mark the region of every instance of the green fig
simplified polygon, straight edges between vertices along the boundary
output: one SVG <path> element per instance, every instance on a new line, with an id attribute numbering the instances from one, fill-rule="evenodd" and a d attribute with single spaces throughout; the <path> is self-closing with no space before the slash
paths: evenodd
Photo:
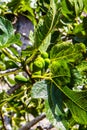
<path id="1" fill-rule="evenodd" d="M 38 58 L 34 61 L 33 68 L 34 71 L 40 70 L 45 67 L 45 62 L 43 58 L 39 56 L 40 57 L 36 57 Z"/>
<path id="2" fill-rule="evenodd" d="M 28 81 L 28 79 L 22 75 L 20 74 L 15 76 L 15 81 L 21 83 L 27 83 Z"/>
<path id="3" fill-rule="evenodd" d="M 45 59 L 46 58 L 48 58 L 48 53 L 46 52 L 41 52 L 41 57 Z"/>

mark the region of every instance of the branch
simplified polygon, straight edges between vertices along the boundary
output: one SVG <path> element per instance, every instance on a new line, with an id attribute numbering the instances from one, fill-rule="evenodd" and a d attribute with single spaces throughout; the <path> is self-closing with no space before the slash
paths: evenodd
<path id="1" fill-rule="evenodd" d="M 20 71 L 22 69 L 20 68 L 12 68 L 14 69 L 9 69 L 4 71 L 0 71 L 0 77 L 5 76 L 7 76 L 9 74 L 14 74 Z"/>
<path id="2" fill-rule="evenodd" d="M 36 59 L 36 58 L 38 54 L 39 53 L 37 49 L 36 49 L 32 55 L 32 56 L 28 58 L 25 62 L 25 64 L 29 64 Z"/>
<path id="3" fill-rule="evenodd" d="M 17 57 L 13 55 L 11 51 L 7 48 L 3 49 L 2 48 L 3 53 L 9 57 L 11 59 L 17 62 L 21 62 Z"/>
<path id="4" fill-rule="evenodd" d="M 12 84 L 11 86 L 9 82 L 4 76 L 2 77 L 4 81 L 8 86 L 10 89 L 12 86 Z"/>
<path id="5" fill-rule="evenodd" d="M 41 120 L 45 118 L 46 116 L 47 115 L 43 114 L 37 117 L 33 120 L 30 122 L 26 123 L 23 127 L 19 128 L 19 130 L 28 130 L 37 123 Z"/>
<path id="6" fill-rule="evenodd" d="M 10 95 L 15 92 L 15 90 L 19 89 L 23 84 L 17 84 L 15 85 L 10 89 L 7 91 L 7 94 Z"/>

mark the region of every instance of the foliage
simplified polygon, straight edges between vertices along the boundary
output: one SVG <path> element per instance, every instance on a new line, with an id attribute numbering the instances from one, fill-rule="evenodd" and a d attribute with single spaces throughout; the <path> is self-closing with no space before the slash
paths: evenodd
<path id="1" fill-rule="evenodd" d="M 87 38 L 87 29 L 86 25 L 87 15 L 87 9 L 86 0 L 59 0 L 61 1 L 55 0 L 47 1 L 39 0 L 35 1 L 35 7 L 30 6 L 32 2 L 29 0 L 12 0 L 11 2 L 0 4 L 1 15 L 0 18 L 0 77 L 1 83 L 3 82 L 7 83 L 10 88 L 4 92 L 0 90 L 0 114 L 1 112 L 4 118 L 5 114 L 11 121 L 11 126 L 13 130 L 17 129 L 24 123 L 29 120 L 29 114 L 36 116 L 41 113 L 45 112 L 48 118 L 53 124 L 56 128 L 63 130 L 74 129 L 74 126 L 78 124 L 79 128 L 87 128 L 87 42 L 86 44 Z M 25 16 L 31 20 L 34 25 L 34 31 L 29 37 L 32 45 L 27 47 L 26 49 L 19 52 L 14 48 L 13 44 L 21 48 L 20 34 L 15 34 L 14 29 L 11 22 L 6 17 L 7 14 L 11 15 L 12 14 L 17 15 L 21 14 Z M 19 85 L 19 87 L 16 91 L 10 92 L 9 90 Z M 6 10 L 4 10 L 3 5 L 6 6 Z M 1 122 L 1 126 L 4 124 Z"/>

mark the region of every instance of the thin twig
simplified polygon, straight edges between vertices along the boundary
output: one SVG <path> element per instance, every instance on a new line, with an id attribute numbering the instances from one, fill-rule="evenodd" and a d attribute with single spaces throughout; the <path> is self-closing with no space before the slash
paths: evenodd
<path id="1" fill-rule="evenodd" d="M 16 24 L 18 19 L 17 16 L 15 16 L 12 22 L 13 25 Z"/>
<path id="2" fill-rule="evenodd" d="M 7 130 L 5 126 L 4 117 L 3 119 L 2 112 L 0 110 L 0 115 L 2 122 L 4 130 Z"/>
<path id="3" fill-rule="evenodd" d="M 32 73 L 30 71 L 29 67 L 26 65 L 24 69 L 27 74 L 32 82 L 33 83 L 35 83 L 35 81 L 32 77 Z"/>
<path id="4" fill-rule="evenodd" d="M 19 128 L 19 130 L 28 130 L 37 123 L 41 120 L 45 118 L 47 116 L 44 114 L 42 114 L 40 115 L 30 122 L 26 123 L 23 127 Z"/>

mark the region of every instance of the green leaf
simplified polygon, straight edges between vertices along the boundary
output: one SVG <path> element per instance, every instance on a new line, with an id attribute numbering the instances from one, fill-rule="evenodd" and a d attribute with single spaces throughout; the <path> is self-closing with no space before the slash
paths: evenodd
<path id="1" fill-rule="evenodd" d="M 51 35 L 50 33 L 43 42 L 43 43 L 39 48 L 40 51 L 43 52 L 41 51 L 46 51 L 49 45 L 50 45 Z"/>
<path id="2" fill-rule="evenodd" d="M 37 82 L 33 85 L 31 93 L 33 99 L 34 98 L 40 98 L 47 99 L 48 95 L 47 90 L 47 84 L 45 80 L 44 80 Z"/>
<path id="3" fill-rule="evenodd" d="M 66 18 L 70 19 L 71 15 L 73 19 L 73 17 L 75 17 L 73 13 L 74 13 L 73 10 L 74 12 L 72 5 L 71 6 L 70 1 L 66 0 L 68 1 L 64 0 L 62 0 L 62 9 L 61 10 L 63 14 Z"/>
<path id="4" fill-rule="evenodd" d="M 70 83 L 71 88 L 77 89 L 78 91 L 78 86 L 83 86 L 83 77 L 81 73 L 80 72 L 76 66 L 77 69 L 72 69 L 71 72 L 71 79 L 72 79 Z"/>
<path id="5" fill-rule="evenodd" d="M 45 112 L 46 112 L 46 115 L 50 122 L 59 130 L 66 130 L 67 127 L 67 130 L 68 130 L 67 123 L 66 120 L 63 120 L 61 121 L 61 119 L 57 119 L 58 118 L 58 115 L 57 115 L 57 117 L 54 116 L 55 115 L 55 113 L 53 113 L 53 109 L 52 108 L 50 108 L 49 103 L 47 100 L 45 100 Z M 56 105 L 55 112 L 57 111 L 57 112 L 61 110 L 58 110 L 57 106 Z M 58 113 L 57 114 L 58 114 Z"/>
<path id="6" fill-rule="evenodd" d="M 73 34 L 78 34 L 82 32 L 84 30 L 83 25 L 81 22 L 80 24 L 78 24 L 74 27 L 73 32 Z"/>
<path id="7" fill-rule="evenodd" d="M 0 62 L 0 70 L 5 70 L 6 69 L 6 65 L 1 61 Z"/>
<path id="8" fill-rule="evenodd" d="M 40 50 L 41 51 L 46 51 L 46 50 L 48 47 L 50 43 L 50 39 L 51 37 L 50 36 L 52 31 L 55 27 L 58 22 L 59 16 L 59 10 L 58 10 L 54 1 L 51 1 L 50 8 L 47 13 L 44 19 L 40 19 L 36 29 L 34 33 L 34 38 L 35 44 L 34 42 L 34 47 Z"/>
<path id="9" fill-rule="evenodd" d="M 14 77 L 10 76 L 5 76 L 5 80 L 11 85 L 15 85 L 16 83 L 14 79 Z"/>
<path id="10" fill-rule="evenodd" d="M 74 91 L 70 89 L 66 86 L 62 88 L 62 92 L 70 99 L 71 99 L 72 103 L 73 102 L 79 107 L 85 111 L 87 111 L 87 91 L 85 90 L 79 92 L 75 91 Z"/>
<path id="11" fill-rule="evenodd" d="M 7 4 L 9 8 L 12 8 L 10 9 L 14 12 L 15 12 L 17 11 L 14 11 L 18 9 L 20 4 L 22 3 L 20 2 L 24 0 L 18 0 L 20 1 L 15 0 L 13 0 Z"/>
<path id="12" fill-rule="evenodd" d="M 87 124 L 87 90 L 81 91 L 80 92 L 74 91 L 68 88 L 67 86 L 63 87 L 58 86 L 54 80 L 53 83 L 62 91 L 60 92 L 64 92 L 62 93 L 69 99 L 64 102 L 66 102 L 66 104 L 68 104 L 69 109 L 70 107 L 71 112 L 73 115 L 74 120 L 77 121 L 79 122 L 77 123 L 83 124 Z M 82 112 L 84 116 L 82 119 L 82 114 L 79 112 Z M 84 119 L 83 121 L 81 120 Z M 77 111 L 77 115 L 76 113 Z M 69 103 L 68 101 L 69 100 Z"/>
<path id="13" fill-rule="evenodd" d="M 0 100 L 1 98 L 0 103 L 0 109 L 1 109 L 3 105 L 7 102 L 9 96 L 7 95 L 5 91 L 1 91 L 3 92 L 0 92 Z"/>
<path id="14" fill-rule="evenodd" d="M 9 49 L 13 54 L 14 56 L 19 57 L 19 52 L 17 51 L 21 50 L 21 48 L 19 49 L 19 45 L 17 48 L 10 46 Z M 17 50 L 18 48 L 19 50 Z"/>
<path id="15" fill-rule="evenodd" d="M 67 103 L 66 103 L 71 112 L 72 116 L 77 123 L 78 121 L 78 123 L 87 125 L 87 111 L 85 111 L 76 105 L 76 104 L 69 100 Z"/>
<path id="16" fill-rule="evenodd" d="M 20 35 L 18 34 L 14 35 L 14 30 L 12 26 L 11 22 L 6 19 L 2 17 L 0 17 L 0 49 L 6 47 L 10 46 L 12 44 L 17 43 L 21 43 L 20 40 Z"/>
<path id="17" fill-rule="evenodd" d="M 15 13 L 19 13 L 22 14 L 28 18 L 35 24 L 36 24 L 36 21 L 34 11 L 30 5 L 30 0 L 18 0 L 20 1 L 16 0 L 13 0 L 7 4 L 10 9 Z M 26 12 L 28 13 L 25 13 Z"/>
<path id="18" fill-rule="evenodd" d="M 87 3 L 86 5 L 87 1 L 87 0 L 84 0 L 84 11 L 87 12 Z"/>
<path id="19" fill-rule="evenodd" d="M 82 59 L 83 57 L 83 53 L 86 53 L 86 48 L 84 44 L 82 43 L 76 43 L 74 46 L 72 43 L 68 42 L 61 42 L 63 43 L 59 43 L 54 46 L 53 47 L 51 50 L 50 55 L 51 59 L 58 60 L 63 60 L 64 59 L 68 61 L 69 62 L 74 62 L 78 64 Z"/>
<path id="20" fill-rule="evenodd" d="M 54 126 L 61 130 L 67 130 L 65 129 L 69 130 L 68 129 L 67 125 L 68 127 L 67 120 L 65 120 L 63 109 L 63 105 L 62 94 L 60 90 L 53 84 L 50 83 L 48 86 L 48 100 L 45 100 L 45 110 L 47 118 L 51 121 Z"/>
<path id="21" fill-rule="evenodd" d="M 71 77 L 70 64 L 77 64 L 77 65 L 82 61 L 83 57 L 83 53 L 86 53 L 86 48 L 84 44 L 82 43 L 77 44 L 73 45 L 72 43 L 68 42 L 61 42 L 63 43 L 59 43 L 53 46 L 50 52 L 50 56 L 52 63 L 50 65 L 50 69 L 52 74 L 51 77 L 56 81 L 58 85 L 62 86 L 69 83 L 69 85 L 71 81 Z M 77 80 L 79 81 L 78 78 Z"/>
<path id="22" fill-rule="evenodd" d="M 70 82 L 70 76 L 71 78 L 70 71 L 69 67 L 66 61 L 64 60 L 56 60 L 51 62 L 53 63 L 50 65 L 52 76 L 52 78 L 56 81 L 58 85 L 62 85 L 61 86 Z"/>
<path id="23" fill-rule="evenodd" d="M 80 72 L 87 71 L 87 61 L 85 60 L 81 62 L 82 63 L 78 65 L 77 68 Z"/>
<path id="24" fill-rule="evenodd" d="M 73 0 L 75 1 L 72 0 L 72 2 L 73 5 L 75 9 L 76 16 L 77 16 L 82 12 L 84 5 L 84 4 L 83 0 Z M 69 1 L 71 2 L 70 0 Z"/>
<path id="25" fill-rule="evenodd" d="M 71 47 L 72 47 L 72 43 L 70 42 L 61 42 L 63 43 L 58 43 L 52 47 L 51 51 L 50 52 L 50 58 L 53 59 L 59 57 L 61 55 L 63 55 L 63 52 Z"/>
<path id="26" fill-rule="evenodd" d="M 13 62 L 15 61 L 8 59 L 10 60 L 6 60 L 5 62 L 6 66 L 6 69 L 17 68 L 19 67 L 16 62 Z"/>
<path id="27" fill-rule="evenodd" d="M 84 7 L 84 3 L 83 0 L 62 0 L 62 12 L 65 17 L 72 20 L 74 18 L 80 15 Z"/>

